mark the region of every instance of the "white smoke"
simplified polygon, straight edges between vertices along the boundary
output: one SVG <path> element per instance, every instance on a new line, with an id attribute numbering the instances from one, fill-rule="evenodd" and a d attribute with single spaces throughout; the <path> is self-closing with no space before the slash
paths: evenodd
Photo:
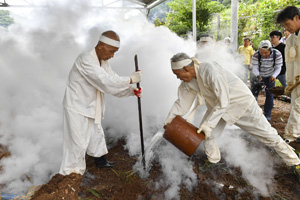
<path id="1" fill-rule="evenodd" d="M 5 184 L 4 192 L 23 193 L 32 185 L 37 185 L 47 182 L 52 175 L 58 172 L 62 156 L 62 101 L 68 73 L 76 57 L 83 51 L 94 48 L 101 32 L 110 29 L 117 31 L 121 38 L 122 46 L 111 61 L 112 68 L 121 75 L 129 76 L 135 70 L 133 57 L 137 53 L 140 67 L 144 75 L 143 83 L 140 84 L 144 89 L 144 95 L 142 99 L 142 109 L 145 122 L 145 137 L 152 133 L 146 130 L 151 129 L 150 124 L 160 127 L 170 105 L 176 99 L 176 89 L 179 83 L 171 72 L 169 60 L 172 55 L 180 51 L 191 53 L 195 51 L 194 43 L 190 40 L 184 40 L 164 27 L 158 28 L 148 22 L 144 14 L 138 11 L 103 10 L 87 9 L 86 3 L 65 1 L 60 3 L 33 9 L 26 19 L 22 14 L 22 21 L 16 23 L 7 29 L 1 29 L 0 46 L 0 71 L 0 91 L 2 95 L 0 106 L 0 133 L 1 143 L 7 146 L 12 155 L 0 161 L 3 170 L 0 176 L 0 184 Z M 137 133 L 135 138 L 139 137 L 138 131 L 137 104 L 136 98 L 119 99 L 107 96 L 107 105 L 106 118 L 103 123 L 105 128 L 111 128 L 107 133 L 107 137 L 117 139 L 125 136 L 131 132 Z M 157 125 L 155 120 L 159 121 L 161 124 Z"/>
<path id="2" fill-rule="evenodd" d="M 218 143 L 221 151 L 224 158 L 231 166 L 239 168 L 241 170 L 243 178 L 253 186 L 260 194 L 264 196 L 268 196 L 271 194 L 272 190 L 275 172 L 273 167 L 274 163 L 274 158 L 264 145 L 260 143 L 253 137 L 241 130 L 235 126 L 230 126 L 232 127 L 227 127 L 222 136 L 218 139 Z"/>
<path id="3" fill-rule="evenodd" d="M 179 83 L 170 68 L 170 57 L 179 52 L 185 52 L 191 56 L 196 54 L 196 44 L 190 39 L 182 39 L 164 27 L 156 27 L 148 22 L 144 14 L 138 11 L 130 11 L 95 9 L 87 7 L 88 3 L 80 1 L 51 1 L 53 4 L 31 10 L 30 14 L 20 16 L 21 20 L 7 29 L 0 29 L 0 92 L 1 96 L 0 107 L 0 143 L 8 147 L 11 157 L 1 159 L 2 171 L 0 175 L 0 184 L 5 184 L 4 192 L 16 193 L 25 193 L 31 185 L 45 184 L 59 169 L 62 156 L 62 130 L 62 101 L 68 73 L 72 66 L 75 59 L 81 52 L 94 48 L 101 32 L 111 29 L 119 33 L 121 40 L 121 47 L 110 62 L 111 66 L 119 75 L 128 76 L 135 70 L 134 63 L 134 54 L 138 55 L 139 66 L 143 74 L 143 80 L 141 84 L 144 90 L 142 100 L 142 108 L 145 143 L 146 148 L 155 133 L 161 130 L 165 119 L 172 104 L 175 100 Z M 133 97 L 119 99 L 106 95 L 106 112 L 103 124 L 106 136 L 110 139 L 116 140 L 125 136 L 127 140 L 126 147 L 132 155 L 140 155 L 140 145 L 137 100 Z M 193 171 L 193 163 L 187 157 L 168 142 L 164 142 L 160 149 L 157 158 L 162 167 L 164 179 L 156 183 L 157 187 L 168 184 L 169 188 L 165 193 L 165 199 L 178 198 L 180 184 L 184 183 L 189 190 L 197 184 L 196 175 Z M 243 172 L 247 173 L 247 162 L 231 158 L 231 149 L 226 147 L 231 145 L 230 133 L 227 140 L 218 140 L 221 149 L 227 152 L 226 160 L 234 166 L 240 166 Z M 233 143 L 250 157 L 262 157 L 263 153 L 257 156 L 256 151 L 247 152 L 247 145 Z M 251 183 L 255 184 L 260 181 L 261 175 L 252 174 Z M 261 172 L 268 166 L 264 161 L 254 169 Z M 229 62 L 224 58 L 221 62 Z M 237 65 L 233 59 L 232 65 Z M 262 183 L 267 184 L 268 179 Z M 273 174 L 268 174 L 267 179 Z M 240 158 L 244 155 L 236 155 Z"/>
<path id="4" fill-rule="evenodd" d="M 216 62 L 220 64 L 225 68 L 236 74 L 238 76 L 242 78 L 243 78 L 244 72 L 244 68 L 241 67 L 242 60 L 241 59 L 242 57 L 234 51 L 226 44 L 222 41 L 217 41 L 219 42 L 211 42 L 207 43 L 204 45 L 198 44 L 198 48 L 195 57 L 201 61 L 202 62 L 208 61 L 211 62 Z"/>

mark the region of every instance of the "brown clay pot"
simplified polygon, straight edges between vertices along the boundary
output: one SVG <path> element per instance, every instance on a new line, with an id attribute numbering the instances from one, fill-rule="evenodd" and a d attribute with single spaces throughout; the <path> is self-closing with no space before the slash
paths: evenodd
<path id="1" fill-rule="evenodd" d="M 184 120 L 181 116 L 177 115 L 172 121 L 170 124 L 168 124 L 165 130 L 163 137 L 170 142 L 181 151 L 187 155 L 188 156 L 192 156 L 200 144 L 201 142 L 205 137 L 205 135 L 201 132 L 199 135 L 197 132 L 198 128 Z"/>

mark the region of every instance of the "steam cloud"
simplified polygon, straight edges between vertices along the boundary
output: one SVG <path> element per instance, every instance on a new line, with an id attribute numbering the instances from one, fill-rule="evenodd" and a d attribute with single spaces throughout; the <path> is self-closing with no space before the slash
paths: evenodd
<path id="1" fill-rule="evenodd" d="M 121 40 L 121 48 L 110 62 L 113 69 L 121 76 L 129 76 L 135 70 L 133 57 L 137 53 L 140 67 L 143 73 L 143 80 L 141 84 L 144 90 L 142 100 L 145 146 L 147 146 L 155 133 L 162 130 L 163 123 L 172 104 L 176 99 L 177 89 L 179 82 L 171 72 L 169 59 L 178 52 L 185 52 L 191 56 L 196 54 L 196 44 L 190 39 L 182 39 L 164 27 L 156 27 L 148 22 L 144 14 L 138 11 L 130 11 L 95 9 L 88 8 L 86 3 L 79 1 L 67 1 L 54 3 L 40 8 L 33 9 L 30 15 L 21 16 L 17 23 L 6 29 L 0 28 L 0 91 L 1 95 L 0 108 L 0 143 L 8 147 L 11 156 L 0 161 L 2 168 L 0 176 L 0 184 L 5 184 L 4 192 L 19 194 L 27 191 L 30 186 L 46 183 L 59 169 L 62 156 L 62 101 L 68 73 L 72 66 L 75 59 L 81 52 L 94 48 L 101 33 L 106 30 L 111 29 L 119 33 Z M 111 139 L 116 140 L 126 136 L 128 141 L 126 147 L 131 155 L 140 155 L 140 150 L 137 107 L 136 98 L 132 97 L 119 99 L 106 95 L 106 112 L 103 124 L 106 136 Z M 182 182 L 190 189 L 198 184 L 196 175 L 193 171 L 193 163 L 184 155 L 167 142 L 164 142 L 157 157 L 162 167 L 164 179 L 156 183 L 157 188 L 161 185 L 171 185 L 165 193 L 165 199 L 178 198 L 179 187 Z M 263 161 L 262 156 L 267 154 L 252 150 L 249 152 L 245 143 L 238 141 L 238 137 L 227 131 L 218 141 L 222 151 L 226 151 L 225 160 L 241 168 L 245 177 L 249 174 L 248 164 L 252 166 L 254 160 L 260 157 L 260 163 L 255 170 L 267 175 L 264 182 L 260 182 L 262 174 L 251 173 L 251 178 L 246 179 L 260 188 L 259 184 L 266 186 L 273 174 L 265 170 L 272 161 Z M 249 162 L 240 159 L 243 155 L 235 155 L 236 149 L 230 148 L 232 141 L 239 152 L 255 158 Z M 220 59 L 220 62 L 231 63 L 235 70 L 239 66 L 234 59 L 227 61 Z M 217 54 L 224 55 L 221 47 Z M 216 53 L 210 56 L 216 58 Z M 18 19 L 17 12 L 14 19 Z"/>

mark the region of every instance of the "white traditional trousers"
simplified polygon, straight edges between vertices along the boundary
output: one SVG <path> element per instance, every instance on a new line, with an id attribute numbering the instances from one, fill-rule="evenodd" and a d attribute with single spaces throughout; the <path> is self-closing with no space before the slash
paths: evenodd
<path id="1" fill-rule="evenodd" d="M 298 86 L 292 91 L 291 96 L 291 106 L 289 118 L 287 124 L 285 128 L 285 133 L 284 138 L 290 140 L 290 141 L 294 141 L 296 138 L 300 137 L 300 86 Z"/>
<path id="2" fill-rule="evenodd" d="M 76 113 L 70 110 L 64 108 L 64 133 L 63 154 L 63 158 L 61 166 L 59 173 L 63 175 L 68 175 L 72 173 L 77 173 L 82 175 L 85 171 L 86 167 L 85 157 L 86 153 L 91 156 L 96 157 L 100 157 L 108 153 L 104 133 L 102 128 L 100 124 L 95 124 L 95 120 Z"/>
<path id="3" fill-rule="evenodd" d="M 278 134 L 276 130 L 272 127 L 263 114 L 261 109 L 255 101 L 246 111 L 242 117 L 234 124 L 253 136 L 265 145 L 273 148 L 288 166 L 291 166 L 300 164 L 300 161 L 298 157 L 291 146 L 288 145 Z M 219 149 L 214 139 L 204 140 L 204 145 L 205 151 L 209 161 L 213 163 L 216 163 L 220 161 L 221 157 Z M 221 119 L 219 123 L 216 127 L 212 132 L 216 131 L 218 132 L 225 128 L 226 122 Z"/>

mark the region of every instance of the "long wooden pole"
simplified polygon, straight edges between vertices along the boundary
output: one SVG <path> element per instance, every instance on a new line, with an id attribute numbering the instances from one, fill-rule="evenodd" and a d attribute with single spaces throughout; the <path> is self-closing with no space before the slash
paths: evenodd
<path id="1" fill-rule="evenodd" d="M 141 103 L 141 98 L 139 97 L 137 97 L 138 103 L 139 120 L 140 134 L 141 143 L 142 155 L 142 160 L 144 168 L 144 169 L 146 168 L 145 165 L 144 145 L 143 132 L 142 118 Z M 135 67 L 137 72 L 139 70 L 138 65 L 138 59 L 136 54 L 134 57 L 135 63 Z M 140 83 L 138 83 L 136 84 L 138 89 L 140 89 Z"/>

